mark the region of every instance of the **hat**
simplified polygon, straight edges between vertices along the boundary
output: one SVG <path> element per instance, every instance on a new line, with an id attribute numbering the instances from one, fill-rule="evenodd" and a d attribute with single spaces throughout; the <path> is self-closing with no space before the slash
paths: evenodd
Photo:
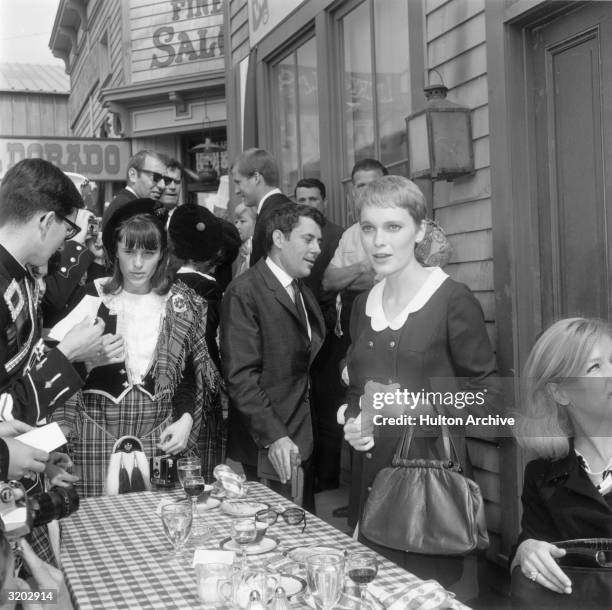
<path id="1" fill-rule="evenodd" d="M 176 208 L 171 216 L 168 231 L 175 255 L 180 259 L 198 261 L 208 261 L 217 255 L 223 243 L 222 225 L 220 220 L 206 208 L 197 204 L 185 204 Z"/>
<path id="2" fill-rule="evenodd" d="M 107 209 L 103 221 L 103 232 L 102 237 L 103 245 L 107 255 L 107 259 L 112 262 L 115 257 L 115 248 L 114 237 L 116 229 L 126 220 L 131 217 L 140 214 L 150 215 L 157 223 L 163 236 L 165 236 L 165 230 L 164 226 L 167 213 L 162 204 L 149 198 L 130 200 L 112 209 Z"/>

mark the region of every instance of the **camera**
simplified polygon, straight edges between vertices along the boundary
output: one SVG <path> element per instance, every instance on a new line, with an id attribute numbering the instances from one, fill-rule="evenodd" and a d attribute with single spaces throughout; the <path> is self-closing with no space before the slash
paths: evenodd
<path id="1" fill-rule="evenodd" d="M 87 225 L 87 231 L 86 238 L 96 238 L 101 231 L 101 227 L 102 219 L 98 217 L 91 215 L 89 218 Z"/>
<path id="2" fill-rule="evenodd" d="M 7 482 L 0 482 L 0 516 L 5 528 L 5 534 L 9 540 L 14 540 L 28 534 L 35 527 L 44 525 L 55 519 L 60 519 L 70 515 L 78 510 L 80 501 L 77 491 L 74 487 L 52 487 L 46 492 L 42 492 L 28 497 L 22 484 L 16 480 Z"/>
<path id="3" fill-rule="evenodd" d="M 151 483 L 159 487 L 174 487 L 176 482 L 178 481 L 177 464 L 177 460 L 171 456 L 156 456 L 150 458 Z"/>

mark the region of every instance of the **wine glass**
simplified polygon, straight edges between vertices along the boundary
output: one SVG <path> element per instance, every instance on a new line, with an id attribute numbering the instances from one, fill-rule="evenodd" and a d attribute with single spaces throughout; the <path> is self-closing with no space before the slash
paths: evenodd
<path id="1" fill-rule="evenodd" d="M 180 503 L 173 503 L 162 506 L 161 511 L 162 522 L 165 533 L 173 547 L 173 552 L 170 559 L 179 560 L 181 557 L 182 548 L 191 531 L 192 519 L 192 512 L 190 504 Z"/>
<path id="2" fill-rule="evenodd" d="M 255 519 L 254 517 L 241 517 L 232 519 L 231 536 L 235 543 L 239 545 L 241 552 L 241 571 L 246 574 L 247 566 L 246 546 L 255 540 L 257 533 L 257 529 Z"/>
<path id="3" fill-rule="evenodd" d="M 369 551 L 357 551 L 349 555 L 347 568 L 349 577 L 353 582 L 359 586 L 361 597 L 361 610 L 368 610 L 372 606 L 366 601 L 367 585 L 375 579 L 378 569 L 378 562 L 375 554 Z"/>
<path id="4" fill-rule="evenodd" d="M 201 461 L 199 457 L 178 458 L 177 465 L 177 473 L 180 484 L 184 487 L 184 481 L 187 476 L 201 476 Z"/>
<path id="5" fill-rule="evenodd" d="M 328 610 L 334 607 L 339 600 L 343 590 L 344 582 L 344 558 L 340 554 L 319 554 L 308 557 L 306 561 L 308 585 L 312 596 L 318 607 L 320 607 L 324 610 Z"/>
<path id="6" fill-rule="evenodd" d="M 196 535 L 208 534 L 201 517 L 198 513 L 197 506 L 198 498 L 205 492 L 205 479 L 201 476 L 193 476 L 189 474 L 184 478 L 183 487 L 186 494 L 191 500 L 192 504 L 193 521 L 192 524 L 192 533 Z"/>

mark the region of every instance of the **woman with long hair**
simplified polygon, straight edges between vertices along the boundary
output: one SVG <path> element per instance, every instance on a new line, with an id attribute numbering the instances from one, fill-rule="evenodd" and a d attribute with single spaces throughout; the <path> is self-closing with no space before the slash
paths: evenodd
<path id="1" fill-rule="evenodd" d="M 148 198 L 127 202 L 104 221 L 103 240 L 108 260 L 112 267 L 112 277 L 97 280 L 88 287 L 88 296 L 105 324 L 102 349 L 97 360 L 88 364 L 85 384 L 82 390 L 54 415 L 73 444 L 75 472 L 80 478 L 77 487 L 82 496 L 119 493 L 149 488 L 148 458 L 158 453 L 174 455 L 195 447 L 205 405 L 218 404 L 219 375 L 206 346 L 206 302 L 183 283 L 170 283 L 167 271 L 167 239 L 159 204 Z M 78 305 L 71 315 L 79 315 Z M 206 465 L 211 472 L 214 464 Z"/>

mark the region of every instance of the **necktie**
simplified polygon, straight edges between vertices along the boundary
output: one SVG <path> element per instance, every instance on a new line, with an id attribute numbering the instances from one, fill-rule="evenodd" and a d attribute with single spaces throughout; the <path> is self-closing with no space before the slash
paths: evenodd
<path id="1" fill-rule="evenodd" d="M 307 324 L 306 313 L 302 302 L 300 286 L 297 280 L 293 280 L 291 284 L 294 296 L 294 301 L 296 308 L 298 317 L 304 326 L 307 329 Z"/>

